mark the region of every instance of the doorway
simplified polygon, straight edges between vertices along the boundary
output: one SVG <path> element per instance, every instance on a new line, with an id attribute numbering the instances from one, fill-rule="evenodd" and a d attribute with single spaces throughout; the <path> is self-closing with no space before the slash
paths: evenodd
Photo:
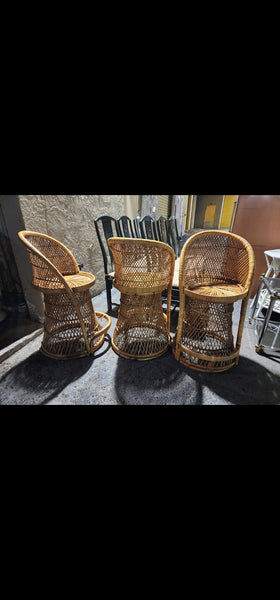
<path id="1" fill-rule="evenodd" d="M 31 321 L 25 299 L 20 277 L 6 223 L 2 200 L 0 198 L 0 350 L 6 347 L 32 332 L 38 328 L 38 323 Z"/>
<path id="2" fill-rule="evenodd" d="M 202 229 L 219 229 L 220 223 L 221 213 L 223 206 L 224 199 L 224 195 L 197 195 L 196 210 L 194 225 L 195 228 Z"/>
<path id="3" fill-rule="evenodd" d="M 160 216 L 164 216 L 168 220 L 171 214 L 171 204 L 172 196 L 170 195 L 159 195 L 158 198 L 158 215 Z"/>
<path id="4" fill-rule="evenodd" d="M 18 271 L 11 243 L 9 237 L 4 215 L 2 207 L 0 202 L 0 306 L 4 309 L 26 313 L 27 313 L 27 308 Z"/>

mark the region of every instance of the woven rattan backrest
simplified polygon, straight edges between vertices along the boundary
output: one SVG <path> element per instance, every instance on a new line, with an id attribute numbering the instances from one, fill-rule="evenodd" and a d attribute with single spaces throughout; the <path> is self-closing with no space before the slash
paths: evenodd
<path id="1" fill-rule="evenodd" d="M 240 284 L 245 288 L 250 288 L 255 268 L 255 258 L 253 250 L 250 244 L 243 238 L 232 233 L 212 230 L 199 233 L 191 237 L 186 243 L 183 249 L 181 257 L 180 274 L 180 285 L 186 286 L 209 285 L 215 282 L 234 282 Z"/>
<path id="2" fill-rule="evenodd" d="M 117 238 L 112 238 L 108 242 L 114 257 L 115 275 L 114 285 L 119 289 L 128 293 L 145 293 L 145 288 L 163 290 L 172 284 L 174 272 L 175 260 L 175 256 L 173 250 L 167 245 L 160 242 L 145 240 Z"/>
<path id="3" fill-rule="evenodd" d="M 54 289 L 63 287 L 63 275 L 71 275 L 79 272 L 79 268 L 75 259 L 71 252 L 62 244 L 58 241 L 46 235 L 35 232 L 23 231 L 17 234 L 27 248 L 32 267 L 33 277 L 33 285 L 38 288 L 47 289 Z"/>

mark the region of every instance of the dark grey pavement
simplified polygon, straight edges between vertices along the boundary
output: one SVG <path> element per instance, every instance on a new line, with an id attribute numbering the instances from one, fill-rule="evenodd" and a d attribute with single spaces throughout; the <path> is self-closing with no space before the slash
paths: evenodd
<path id="1" fill-rule="evenodd" d="M 164 356 L 155 360 L 145 362 L 131 361 L 118 357 L 113 351 L 108 336 L 103 346 L 94 357 L 67 361 L 55 361 L 47 358 L 40 353 L 41 335 L 0 364 L 0 405 L 274 405 L 280 404 L 280 354 L 273 356 L 260 356 L 255 351 L 255 334 L 247 319 L 244 332 L 239 365 L 227 372 L 219 374 L 203 374 L 182 366 L 175 359 L 170 351 Z M 101 294 L 93 300 L 96 311 L 106 312 L 106 293 Z M 117 314 L 117 305 L 112 312 L 112 326 L 109 335 L 113 332 Z M 177 313 L 172 316 L 172 332 L 176 331 Z M 119 293 L 114 289 L 113 296 L 115 301 L 119 302 Z"/>

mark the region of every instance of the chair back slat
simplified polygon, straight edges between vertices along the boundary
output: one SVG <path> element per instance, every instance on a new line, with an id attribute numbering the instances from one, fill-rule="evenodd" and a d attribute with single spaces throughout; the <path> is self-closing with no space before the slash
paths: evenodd
<path id="1" fill-rule="evenodd" d="M 113 256 L 110 249 L 108 245 L 108 239 L 115 237 L 120 237 L 120 232 L 118 223 L 116 219 L 110 216 L 106 215 L 102 215 L 94 220 L 97 235 L 103 257 L 105 274 L 106 275 L 114 270 Z"/>
<path id="2" fill-rule="evenodd" d="M 117 220 L 120 232 L 120 236 L 126 238 L 134 238 L 135 236 L 134 231 L 133 233 L 133 228 L 131 220 L 128 216 L 122 216 L 117 219 Z"/>
<path id="3" fill-rule="evenodd" d="M 179 257 L 181 253 L 181 243 L 178 231 L 177 221 L 175 217 L 171 216 L 169 219 L 169 232 L 170 242 L 173 249 L 176 257 Z"/>
<path id="4" fill-rule="evenodd" d="M 156 228 L 156 223 L 153 217 L 149 215 L 145 215 L 147 216 L 142 217 L 140 221 L 140 228 L 142 240 L 143 239 L 158 241 L 158 238 Z"/>
<path id="5" fill-rule="evenodd" d="M 133 220 L 135 235 L 135 237 L 140 239 L 141 237 L 140 223 L 141 217 L 139 216 L 135 216 Z"/>
<path id="6" fill-rule="evenodd" d="M 171 245 L 170 240 L 170 238 L 168 230 L 168 226 L 166 217 L 162 216 L 161 216 L 157 218 L 156 224 L 157 228 L 158 240 L 169 245 Z"/>

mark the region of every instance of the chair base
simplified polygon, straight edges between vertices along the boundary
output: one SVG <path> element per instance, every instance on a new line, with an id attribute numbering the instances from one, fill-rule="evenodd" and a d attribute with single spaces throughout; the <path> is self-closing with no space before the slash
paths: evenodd
<path id="1" fill-rule="evenodd" d="M 87 290 L 80 292 L 75 292 L 85 327 L 87 340 L 86 339 L 79 318 L 67 293 L 61 292 L 54 294 L 44 294 L 45 306 L 45 313 L 44 334 L 41 348 L 41 352 L 48 357 L 60 360 L 80 358 L 94 354 L 103 344 L 106 332 L 110 327 L 111 321 L 108 316 L 102 313 L 95 313 L 89 291 Z M 108 324 L 104 331 L 99 321 L 98 317 L 107 318 Z"/>
<path id="2" fill-rule="evenodd" d="M 112 346 L 115 352 L 120 356 L 129 359 L 142 361 L 155 359 L 165 354 L 169 347 L 170 337 L 167 330 L 167 318 L 163 311 L 162 306 L 161 293 L 150 296 L 129 295 L 122 293 L 120 307 L 117 324 L 112 339 Z"/>
<path id="3" fill-rule="evenodd" d="M 57 360 L 72 360 L 82 358 L 93 355 L 104 343 L 105 335 L 101 336 L 99 345 L 95 347 L 94 351 L 90 352 L 84 350 L 83 343 L 79 347 L 79 343 L 70 347 L 65 344 L 65 342 L 50 345 L 46 348 L 43 342 L 40 351 L 40 352 L 49 358 Z"/>
<path id="4" fill-rule="evenodd" d="M 197 371 L 209 373 L 217 373 L 224 372 L 230 369 L 238 364 L 239 355 L 239 351 L 233 353 L 231 357 L 218 357 L 202 355 L 198 355 L 194 353 L 187 348 L 180 345 L 179 349 L 175 347 L 173 349 L 173 353 L 175 357 L 181 364 Z"/>
<path id="5" fill-rule="evenodd" d="M 176 359 L 182 364 L 198 371 L 213 373 L 223 372 L 228 370 L 238 363 L 239 352 L 234 346 L 232 331 L 232 324 L 233 304 L 227 304 L 211 303 L 185 298 L 185 307 L 182 328 L 182 332 L 179 340 L 178 335 L 178 330 L 173 342 L 173 353 Z"/>

